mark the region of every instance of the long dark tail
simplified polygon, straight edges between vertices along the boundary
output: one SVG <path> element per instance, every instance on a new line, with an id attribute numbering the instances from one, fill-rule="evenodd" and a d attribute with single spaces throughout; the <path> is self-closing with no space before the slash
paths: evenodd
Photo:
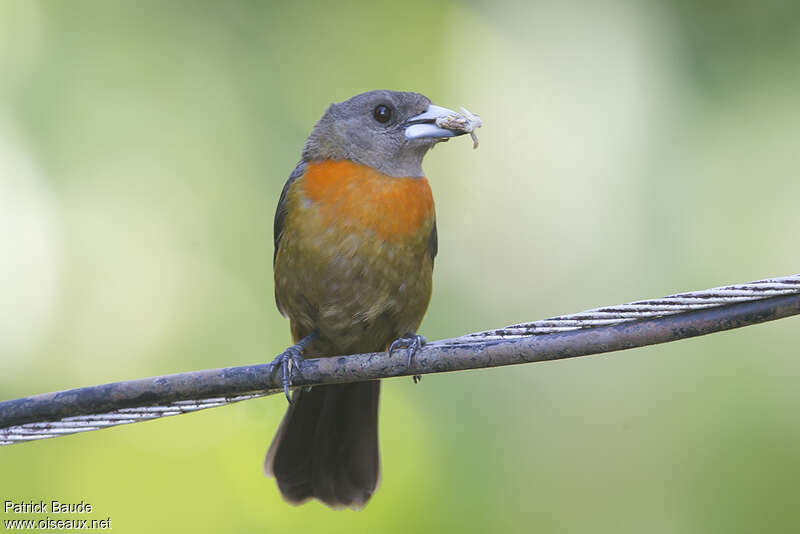
<path id="1" fill-rule="evenodd" d="M 378 410 L 380 382 L 373 381 L 352 384 L 316 386 L 309 391 L 295 390 L 293 400 L 268 450 L 264 467 L 267 474 L 275 477 L 279 488 L 285 499 L 294 504 L 299 504 L 311 498 L 316 498 L 333 508 L 360 508 L 365 505 L 378 486 L 380 475 L 380 463 L 378 443 Z"/>

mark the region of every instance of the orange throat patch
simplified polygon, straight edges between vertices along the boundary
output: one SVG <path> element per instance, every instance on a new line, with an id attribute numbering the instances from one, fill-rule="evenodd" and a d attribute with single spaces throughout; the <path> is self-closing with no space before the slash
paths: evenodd
<path id="1" fill-rule="evenodd" d="M 325 160 L 309 163 L 303 178 L 303 187 L 306 198 L 317 205 L 320 212 L 328 224 L 346 224 L 365 229 L 370 229 L 383 239 L 393 240 L 411 236 L 433 223 L 434 203 L 429 183 L 425 177 L 407 177 L 401 178 L 389 176 L 364 165 L 345 160 Z"/>

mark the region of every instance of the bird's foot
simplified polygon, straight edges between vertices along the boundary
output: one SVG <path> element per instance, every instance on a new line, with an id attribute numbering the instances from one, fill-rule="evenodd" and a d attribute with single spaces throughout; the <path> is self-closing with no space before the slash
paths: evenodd
<path id="1" fill-rule="evenodd" d="M 389 348 L 388 353 L 390 357 L 396 348 L 406 348 L 408 357 L 407 362 L 407 366 L 410 367 L 412 363 L 414 355 L 427 343 L 427 339 L 424 336 L 413 333 L 408 333 L 402 337 L 399 338 L 392 343 Z M 421 379 L 415 377 L 415 384 Z"/>
<path id="2" fill-rule="evenodd" d="M 282 384 L 287 401 L 291 402 L 289 389 L 292 384 L 291 378 L 292 370 L 296 369 L 297 374 L 302 377 L 300 369 L 301 364 L 304 359 L 303 354 L 305 347 L 316 337 L 316 333 L 312 333 L 299 341 L 298 343 L 288 348 L 274 359 L 271 363 L 272 368 L 269 374 L 271 378 L 279 367 L 282 371 Z"/>

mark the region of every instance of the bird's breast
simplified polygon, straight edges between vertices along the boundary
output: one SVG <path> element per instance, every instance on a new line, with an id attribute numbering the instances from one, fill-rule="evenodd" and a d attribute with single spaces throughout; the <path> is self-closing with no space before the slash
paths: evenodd
<path id="1" fill-rule="evenodd" d="M 367 166 L 348 161 L 327 160 L 309 163 L 305 175 L 298 185 L 298 196 L 303 197 L 302 204 L 320 216 L 324 224 L 354 231 L 374 232 L 379 238 L 390 241 L 398 241 L 414 237 L 431 226 L 434 215 L 434 205 L 431 190 L 426 177 L 397 178 L 383 174 Z"/>
<path id="2" fill-rule="evenodd" d="M 393 339 L 418 327 L 430 299 L 433 262 L 430 246 L 435 217 L 433 199 L 427 178 L 392 178 L 366 166 L 346 161 L 310 162 L 304 175 L 295 181 L 288 193 L 287 214 L 275 264 L 276 296 L 281 310 L 297 324 L 317 328 L 330 338 L 339 341 L 341 350 L 380 350 Z"/>

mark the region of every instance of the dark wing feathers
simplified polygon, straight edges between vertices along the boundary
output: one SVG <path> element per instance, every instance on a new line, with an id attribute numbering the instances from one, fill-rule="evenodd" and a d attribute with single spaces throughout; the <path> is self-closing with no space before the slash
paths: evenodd
<path id="1" fill-rule="evenodd" d="M 438 252 L 438 234 L 437 230 L 436 221 L 434 217 L 434 224 L 429 239 L 429 250 L 432 260 L 435 259 Z"/>
<path id="2" fill-rule="evenodd" d="M 292 184 L 305 173 L 306 167 L 306 163 L 302 162 L 298 164 L 290 175 L 284 186 L 276 209 L 274 221 L 274 247 L 273 264 L 274 264 L 282 235 L 286 214 L 288 199 L 288 192 Z"/>

